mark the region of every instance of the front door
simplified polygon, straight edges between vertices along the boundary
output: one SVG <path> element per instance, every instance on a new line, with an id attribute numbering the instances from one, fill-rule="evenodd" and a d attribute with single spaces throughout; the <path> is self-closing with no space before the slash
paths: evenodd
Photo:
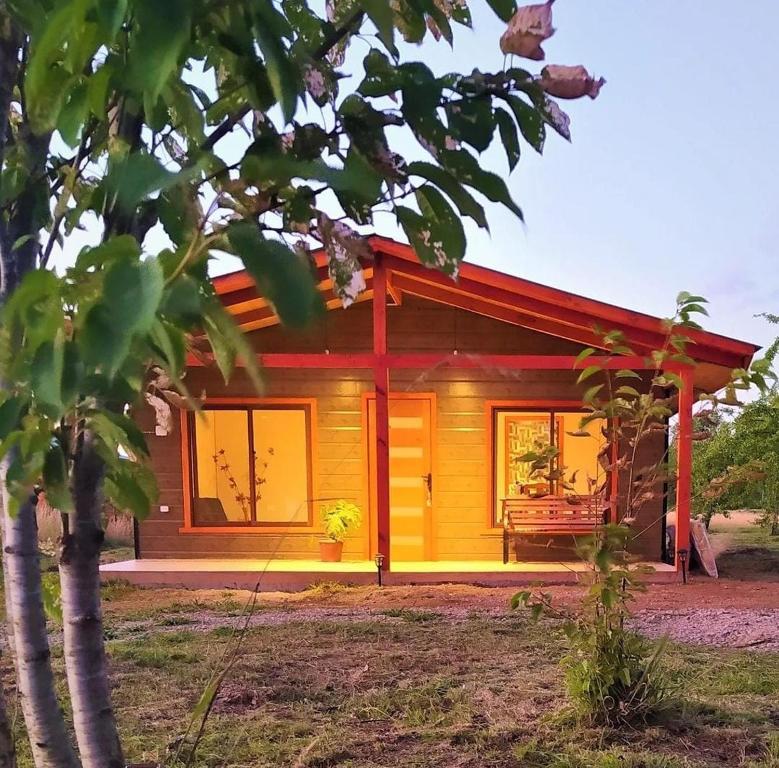
<path id="1" fill-rule="evenodd" d="M 423 561 L 431 558 L 432 494 L 433 487 L 431 435 L 432 404 L 430 398 L 395 398 L 390 395 L 389 406 L 390 509 L 390 560 L 395 561 Z M 368 400 L 369 430 L 369 450 L 372 517 L 375 521 L 376 478 L 375 399 Z"/>

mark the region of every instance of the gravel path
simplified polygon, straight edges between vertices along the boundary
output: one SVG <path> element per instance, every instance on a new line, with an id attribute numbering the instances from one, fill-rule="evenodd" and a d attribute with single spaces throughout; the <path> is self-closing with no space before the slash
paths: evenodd
<path id="1" fill-rule="evenodd" d="M 682 610 L 644 610 L 636 613 L 629 623 L 633 629 L 653 638 L 668 635 L 672 640 L 684 643 L 779 652 L 779 609 L 691 608 Z M 252 616 L 249 623 L 251 627 L 273 626 L 298 622 L 325 622 L 348 623 L 367 621 L 395 622 L 448 620 L 454 622 L 464 621 L 473 616 L 488 617 L 498 621 L 511 615 L 505 609 L 491 608 L 480 610 L 462 607 L 443 607 L 437 610 L 376 611 L 358 607 L 319 607 L 307 606 L 289 610 L 261 609 Z M 243 618 L 205 609 L 184 617 L 175 613 L 175 621 L 162 620 L 114 621 L 111 635 L 116 639 L 132 639 L 147 636 L 154 633 L 182 631 L 205 632 L 224 627 L 241 627 Z"/>
<path id="2" fill-rule="evenodd" d="M 668 636 L 673 640 L 685 643 L 736 648 L 749 648 L 765 651 L 779 651 L 779 609 L 746 609 L 700 608 L 681 611 L 645 611 L 634 616 L 631 622 L 634 629 L 650 637 Z"/>

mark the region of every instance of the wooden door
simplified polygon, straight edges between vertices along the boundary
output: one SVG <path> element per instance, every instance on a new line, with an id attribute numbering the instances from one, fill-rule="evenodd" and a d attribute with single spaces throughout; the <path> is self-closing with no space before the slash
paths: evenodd
<path id="1" fill-rule="evenodd" d="M 430 398 L 394 398 L 390 395 L 389 406 L 390 511 L 390 560 L 395 561 L 420 561 L 430 559 L 432 554 L 431 538 L 433 490 L 431 430 L 432 406 Z M 372 520 L 376 516 L 375 471 L 375 399 L 369 399 L 369 449 Z"/>

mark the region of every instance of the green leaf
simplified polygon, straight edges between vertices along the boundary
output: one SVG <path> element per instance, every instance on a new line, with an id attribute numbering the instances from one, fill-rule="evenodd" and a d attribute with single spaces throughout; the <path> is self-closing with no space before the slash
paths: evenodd
<path id="1" fill-rule="evenodd" d="M 463 183 L 474 188 L 490 200 L 502 204 L 514 213 L 519 219 L 523 221 L 523 213 L 513 200 L 504 180 L 496 174 L 482 169 L 476 158 L 465 150 L 442 150 L 439 154 L 442 165 Z"/>
<path id="2" fill-rule="evenodd" d="M 361 0 L 361 4 L 370 19 L 375 25 L 381 40 L 390 51 L 394 50 L 394 21 L 391 3 L 387 0 Z"/>
<path id="3" fill-rule="evenodd" d="M 501 140 L 505 150 L 510 170 L 515 168 L 520 158 L 520 147 L 516 127 L 513 119 L 509 113 L 502 109 L 495 109 L 495 117 L 499 130 Z"/>
<path id="4" fill-rule="evenodd" d="M 61 57 L 63 43 L 71 33 L 73 25 L 81 20 L 86 3 L 82 0 L 60 3 L 57 9 L 51 11 L 36 19 L 36 33 L 32 36 L 30 55 L 25 74 L 25 94 L 27 113 L 36 132 L 42 133 L 53 128 L 56 123 L 67 89 L 65 85 L 72 76 L 57 62 Z"/>
<path id="5" fill-rule="evenodd" d="M 604 386 L 603 384 L 599 384 L 594 386 L 587 389 L 583 396 L 583 401 L 586 403 L 591 403 L 594 399 L 598 393 Z"/>
<path id="6" fill-rule="evenodd" d="M 54 509 L 64 513 L 70 513 L 73 509 L 73 500 L 70 492 L 67 463 L 62 447 L 58 439 L 53 438 L 50 443 L 49 448 L 44 458 L 42 478 L 47 501 Z"/>
<path id="7" fill-rule="evenodd" d="M 143 432 L 138 426 L 134 420 L 125 415 L 110 410 L 106 410 L 102 413 L 109 422 L 120 431 L 117 435 L 121 434 L 120 443 L 124 448 L 131 451 L 140 456 L 148 456 L 149 452 L 147 443 Z"/>
<path id="8" fill-rule="evenodd" d="M 168 171 L 157 159 L 145 153 L 135 152 L 120 160 L 113 162 L 104 182 L 107 200 L 111 202 L 115 201 L 121 210 L 127 212 L 133 211 L 139 202 L 154 193 L 169 187 L 182 180 L 185 174 Z"/>
<path id="9" fill-rule="evenodd" d="M 217 364 L 223 375 L 226 384 L 228 383 L 235 366 L 235 360 L 237 356 L 243 360 L 247 373 L 258 392 L 263 390 L 263 382 L 255 351 L 217 297 L 211 296 L 203 299 L 203 321 L 205 330 L 215 356 Z"/>
<path id="10" fill-rule="evenodd" d="M 461 220 L 437 188 L 430 185 L 425 185 L 416 191 L 416 198 L 422 214 L 428 222 L 434 224 L 431 241 L 437 261 L 433 263 L 449 275 L 456 275 L 460 264 L 465 255 L 466 241 Z"/>
<path id="11" fill-rule="evenodd" d="M 585 368 L 581 373 L 578 378 L 576 383 L 578 384 L 583 382 L 588 378 L 597 373 L 601 372 L 602 368 L 598 365 L 590 365 Z"/>
<path id="12" fill-rule="evenodd" d="M 285 122 L 290 122 L 295 114 L 299 89 L 301 82 L 300 75 L 283 43 L 278 31 L 279 20 L 274 17 L 281 16 L 269 0 L 256 0 L 252 7 L 258 19 L 255 28 L 259 45 L 264 57 L 269 82 L 274 96 L 280 105 Z"/>
<path id="13" fill-rule="evenodd" d="M 34 356 L 30 370 L 30 385 L 31 391 L 42 411 L 55 418 L 59 417 L 63 407 L 62 398 L 62 381 L 64 365 L 64 348 L 65 342 L 64 333 L 61 329 L 53 340 L 42 343 L 38 348 Z"/>
<path id="14" fill-rule="evenodd" d="M 87 85 L 87 99 L 90 110 L 95 117 L 102 118 L 105 114 L 110 82 L 115 68 L 109 60 L 100 67 L 88 78 Z"/>
<path id="15" fill-rule="evenodd" d="M 158 319 L 152 327 L 151 332 L 152 341 L 159 349 L 166 364 L 166 368 L 175 379 L 181 376 L 186 366 L 186 344 L 183 332 L 177 327 Z"/>
<path id="16" fill-rule="evenodd" d="M 119 460 L 116 467 L 107 473 L 104 486 L 106 496 L 113 505 L 120 510 L 130 514 L 140 521 L 148 516 L 152 504 L 158 496 L 158 490 L 155 476 L 146 466 L 127 460 Z"/>
<path id="17" fill-rule="evenodd" d="M 503 97 L 511 107 L 521 132 L 526 141 L 539 153 L 543 152 L 546 134 L 545 123 L 542 115 L 536 108 L 517 96 L 509 94 Z"/>
<path id="18" fill-rule="evenodd" d="M 12 396 L 0 404 L 0 441 L 5 440 L 12 431 L 19 428 L 19 421 L 23 411 L 26 406 L 28 401 L 26 397 L 16 396 Z"/>
<path id="19" fill-rule="evenodd" d="M 131 235 L 118 235 L 97 246 L 84 248 L 79 254 L 76 261 L 76 268 L 80 270 L 87 270 L 92 267 L 103 267 L 115 259 L 139 257 L 141 251 L 138 241 Z"/>
<path id="20" fill-rule="evenodd" d="M 103 289 L 104 300 L 110 308 L 115 322 L 131 332 L 144 333 L 150 329 L 161 300 L 164 284 L 162 269 L 157 259 L 151 258 L 141 261 L 133 261 L 125 257 L 114 262 L 106 273 Z"/>
<path id="21" fill-rule="evenodd" d="M 592 355 L 597 351 L 593 348 L 589 347 L 582 350 L 577 356 L 574 363 L 574 368 L 577 368 L 581 363 Z"/>
<path id="22" fill-rule="evenodd" d="M 104 35 L 109 41 L 114 39 L 119 31 L 127 11 L 128 0 L 99 0 L 95 5 L 95 10 L 100 27 Z"/>
<path id="23" fill-rule="evenodd" d="M 43 573 L 41 580 L 41 598 L 45 615 L 50 620 L 61 624 L 63 620 L 61 597 L 61 587 L 59 577 L 57 573 Z"/>
<path id="24" fill-rule="evenodd" d="M 495 126 L 491 98 L 487 96 L 480 96 L 476 97 L 466 97 L 456 101 L 450 101 L 445 108 L 449 127 L 455 138 L 466 142 L 479 152 L 483 152 L 491 144 Z"/>
<path id="25" fill-rule="evenodd" d="M 93 306 L 88 312 L 83 331 L 79 338 L 86 361 L 97 367 L 104 367 L 110 377 L 116 374 L 127 356 L 134 335 L 148 332 L 155 318 L 162 296 L 164 282 L 161 266 L 155 258 L 140 262 L 127 258 L 119 258 L 110 265 L 105 276 L 102 301 Z"/>
<path id="26" fill-rule="evenodd" d="M 393 65 L 387 56 L 373 47 L 363 60 L 363 65 L 365 72 L 365 77 L 358 87 L 357 92 L 365 96 L 377 97 L 390 95 L 400 90 L 406 81 L 406 74 Z"/>
<path id="27" fill-rule="evenodd" d="M 247 222 L 233 224 L 228 231 L 228 239 L 256 284 L 260 293 L 272 306 L 283 324 L 298 328 L 306 326 L 322 308 L 322 301 L 309 265 L 306 261 L 280 241 L 265 239 L 256 226 Z"/>
<path id="28" fill-rule="evenodd" d="M 424 161 L 417 161 L 410 164 L 408 170 L 410 175 L 417 175 L 434 183 L 453 201 L 462 215 L 470 217 L 474 221 L 482 228 L 489 229 L 484 209 L 470 194 L 457 179 L 454 175 L 440 167 Z"/>
<path id="29" fill-rule="evenodd" d="M 201 316 L 201 302 L 200 287 L 197 281 L 191 276 L 184 274 L 176 278 L 166 291 L 161 304 L 161 313 L 175 324 L 189 325 L 198 322 Z"/>
<path id="30" fill-rule="evenodd" d="M 77 144 L 80 131 L 89 111 L 87 82 L 80 82 L 72 87 L 57 120 L 57 128 L 64 142 L 72 147 Z"/>
<path id="31" fill-rule="evenodd" d="M 190 39 L 193 4 L 188 0 L 166 0 L 162 4 L 156 0 L 134 0 L 133 9 L 135 24 L 130 44 L 128 75 L 129 85 L 143 95 L 146 106 L 155 104 L 169 78 L 177 69 L 184 50 Z"/>
<path id="32" fill-rule="evenodd" d="M 487 0 L 489 6 L 500 19 L 505 22 L 509 22 L 517 9 L 516 0 Z"/>
<path id="33" fill-rule="evenodd" d="M 396 206 L 396 216 L 420 260 L 428 266 L 438 268 L 452 277 L 456 276 L 464 249 L 464 238 L 461 244 L 462 227 L 454 232 L 448 231 L 443 221 L 450 218 L 438 219 L 430 203 L 432 187 L 427 187 L 423 197 L 417 196 L 421 206 L 425 209 L 426 215 L 421 215 L 409 208 L 402 206 Z M 438 193 L 440 200 L 444 199 Z"/>

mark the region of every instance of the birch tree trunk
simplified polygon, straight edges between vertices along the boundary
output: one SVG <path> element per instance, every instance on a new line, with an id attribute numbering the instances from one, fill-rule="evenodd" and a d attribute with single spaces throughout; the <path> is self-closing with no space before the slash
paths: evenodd
<path id="1" fill-rule="evenodd" d="M 33 494 L 20 508 L 15 518 L 8 514 L 8 495 L 5 483 L 5 465 L 2 474 L 3 519 L 3 550 L 10 615 L 8 619 L 13 638 L 17 683 L 25 722 L 36 768 L 75 768 L 78 764 L 56 694 L 41 588 L 41 580 L 35 511 L 37 500 Z"/>
<path id="2" fill-rule="evenodd" d="M 72 487 L 75 510 L 69 517 L 69 528 L 63 535 L 60 559 L 60 575 L 63 618 L 65 661 L 78 749 L 84 768 L 122 768 L 124 761 L 115 718 L 111 703 L 104 643 L 100 589 L 99 560 L 104 534 L 101 517 L 103 462 L 94 450 L 91 434 L 87 433 L 80 438 L 74 462 Z"/>

